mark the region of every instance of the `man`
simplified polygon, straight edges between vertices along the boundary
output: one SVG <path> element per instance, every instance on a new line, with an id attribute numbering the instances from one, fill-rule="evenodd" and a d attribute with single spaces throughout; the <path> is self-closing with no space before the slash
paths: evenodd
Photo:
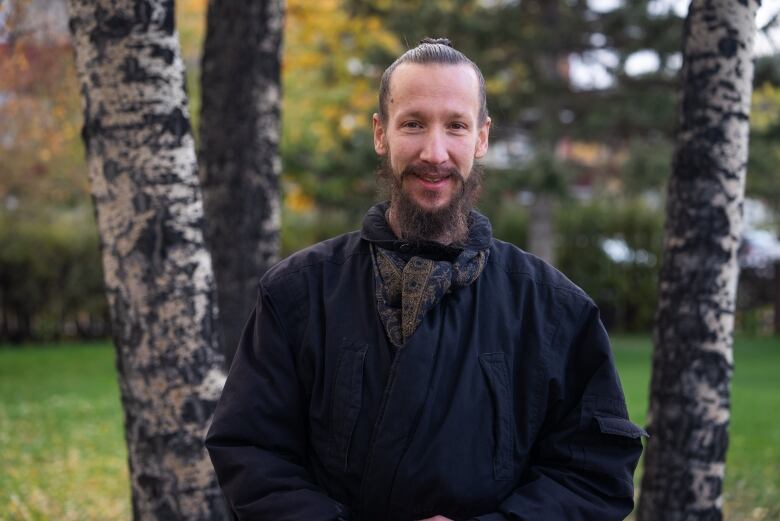
<path id="1" fill-rule="evenodd" d="M 373 116 L 375 150 L 382 158 L 380 177 L 389 189 L 390 201 L 369 209 L 361 231 L 339 236 L 297 253 L 272 268 L 261 280 L 256 311 L 247 325 L 206 442 L 224 492 L 237 519 L 268 520 L 586 520 L 623 519 L 633 508 L 632 474 L 640 454 L 642 430 L 630 423 L 607 339 L 594 303 L 565 277 L 540 260 L 492 237 L 489 220 L 470 208 L 479 191 L 480 175 L 474 163 L 487 152 L 490 120 L 487 114 L 484 80 L 477 66 L 445 41 L 427 39 L 392 63 L 381 79 L 379 112 Z"/>

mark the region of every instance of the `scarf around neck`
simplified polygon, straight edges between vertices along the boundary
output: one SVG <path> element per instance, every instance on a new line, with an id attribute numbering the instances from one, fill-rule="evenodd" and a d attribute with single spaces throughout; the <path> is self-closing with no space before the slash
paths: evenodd
<path id="1" fill-rule="evenodd" d="M 420 255 L 405 256 L 392 249 L 384 248 L 375 243 L 371 244 L 374 272 L 375 290 L 379 315 L 389 339 L 393 345 L 399 348 L 403 346 L 420 324 L 426 313 L 440 302 L 446 293 L 465 287 L 476 281 L 484 268 L 489 254 L 489 248 L 473 249 L 468 246 L 484 241 L 469 240 L 465 248 L 461 250 L 453 260 L 439 260 Z"/>

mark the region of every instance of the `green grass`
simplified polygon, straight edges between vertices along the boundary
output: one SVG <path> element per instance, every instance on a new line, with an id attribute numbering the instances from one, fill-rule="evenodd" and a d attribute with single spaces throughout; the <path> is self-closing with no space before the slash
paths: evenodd
<path id="1" fill-rule="evenodd" d="M 122 418 L 112 348 L 107 344 L 0 348 L 0 520 L 99 520 L 130 519 L 129 491 Z M 733 409 L 725 491 L 727 519 L 756 521 L 780 519 L 780 414 L 780 340 L 739 338 L 735 347 L 735 374 L 732 387 Z M 632 418 L 638 424 L 645 425 L 651 347 L 648 337 L 618 336 L 613 338 L 615 354 Z"/>
<path id="2" fill-rule="evenodd" d="M 59 345 L 55 347 L 10 348 L 0 350 L 0 520 L 93 520 L 130 519 L 127 456 L 123 435 L 123 424 L 112 348 L 106 343 L 87 345 Z"/>
<path id="3" fill-rule="evenodd" d="M 730 425 L 730 444 L 727 456 L 727 473 L 724 489 L 726 519 L 734 521 L 767 521 L 780 519 L 780 414 L 780 338 L 751 338 L 737 337 L 734 348 L 735 370 L 732 382 L 732 413 Z M 632 420 L 639 425 L 646 425 L 651 357 L 651 340 L 644 336 L 617 336 L 612 339 L 615 356 Z M 637 484 L 640 476 L 637 472 Z"/>

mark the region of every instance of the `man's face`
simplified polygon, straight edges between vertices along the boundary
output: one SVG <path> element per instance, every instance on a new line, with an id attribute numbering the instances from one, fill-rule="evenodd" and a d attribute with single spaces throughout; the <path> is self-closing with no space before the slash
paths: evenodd
<path id="1" fill-rule="evenodd" d="M 475 158 L 482 158 L 487 151 L 490 119 L 479 123 L 480 100 L 478 78 L 472 67 L 466 64 L 456 65 L 436 65 L 402 64 L 392 74 L 387 105 L 387 121 L 383 123 L 376 113 L 373 118 L 374 144 L 377 154 L 387 157 L 392 175 L 400 182 L 403 193 L 424 212 L 435 212 L 446 207 L 463 192 L 462 184 L 471 174 Z"/>

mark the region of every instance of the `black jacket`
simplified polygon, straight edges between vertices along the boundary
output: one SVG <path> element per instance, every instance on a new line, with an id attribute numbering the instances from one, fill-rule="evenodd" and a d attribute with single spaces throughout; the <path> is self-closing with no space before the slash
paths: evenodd
<path id="1" fill-rule="evenodd" d="M 235 515 L 242 520 L 415 520 L 439 514 L 458 520 L 622 520 L 633 508 L 633 471 L 640 455 L 644 431 L 630 423 L 607 337 L 594 304 L 582 291 L 549 265 L 509 244 L 493 239 L 487 219 L 476 213 L 469 246 L 490 248 L 488 263 L 475 283 L 449 294 L 429 312 L 408 342 L 396 351 L 388 341 L 376 311 L 370 241 L 410 255 L 447 256 L 453 252 L 428 244 L 413 244 L 395 240 L 382 215 L 380 206 L 368 213 L 363 230 L 329 240 L 295 254 L 272 268 L 260 282 L 257 306 L 246 327 L 206 441 L 219 481 Z"/>

